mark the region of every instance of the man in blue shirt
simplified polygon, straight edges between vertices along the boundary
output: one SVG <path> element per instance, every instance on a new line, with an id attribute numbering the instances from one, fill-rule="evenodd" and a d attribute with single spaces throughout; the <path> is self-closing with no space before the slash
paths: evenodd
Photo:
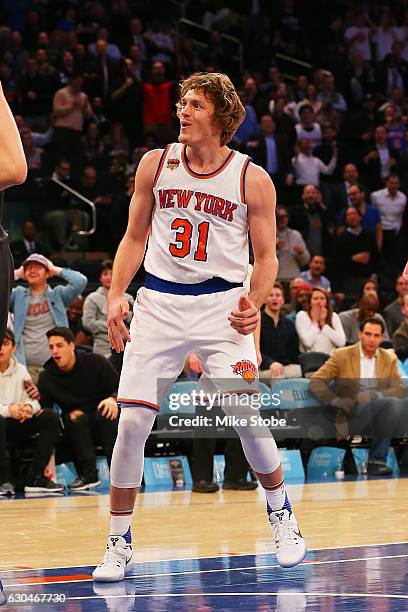
<path id="1" fill-rule="evenodd" d="M 324 270 L 325 272 L 326 261 L 324 256 L 320 255 L 314 255 L 309 262 L 309 270 L 300 273 L 300 277 L 304 280 L 306 284 L 310 285 L 312 287 L 319 287 L 331 292 L 331 284 L 328 278 L 323 275 Z"/>

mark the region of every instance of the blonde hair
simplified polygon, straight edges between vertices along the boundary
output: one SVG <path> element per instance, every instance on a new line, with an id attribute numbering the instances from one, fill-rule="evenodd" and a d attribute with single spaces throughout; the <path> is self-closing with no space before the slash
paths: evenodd
<path id="1" fill-rule="evenodd" d="M 230 142 L 234 134 L 244 119 L 246 112 L 232 83 L 228 76 L 222 73 L 200 72 L 192 75 L 180 82 L 180 99 L 184 97 L 188 91 L 192 90 L 201 89 L 208 100 L 214 104 L 214 111 L 213 118 L 215 122 L 222 130 L 220 141 L 222 146 Z M 177 104 L 177 116 L 180 118 L 181 108 L 180 100 Z"/>

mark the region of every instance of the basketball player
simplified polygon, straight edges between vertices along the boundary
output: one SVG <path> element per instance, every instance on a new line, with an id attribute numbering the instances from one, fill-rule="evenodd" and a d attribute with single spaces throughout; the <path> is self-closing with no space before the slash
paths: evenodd
<path id="1" fill-rule="evenodd" d="M 27 165 L 19 133 L 12 114 L 5 97 L 0 82 L 0 191 L 13 185 L 23 183 L 27 174 Z M 1 194 L 0 207 L 0 348 L 2 345 L 6 331 L 9 308 L 9 299 L 13 277 L 14 266 L 6 234 L 1 225 L 2 218 L 3 194 Z M 6 599 L 0 579 L 0 605 L 6 604 Z"/>
<path id="2" fill-rule="evenodd" d="M 144 446 L 166 391 L 182 369 L 186 355 L 194 350 L 206 374 L 221 390 L 249 394 L 257 385 L 256 353 L 252 334 L 259 320 L 259 310 L 273 286 L 277 271 L 275 248 L 275 191 L 268 174 L 244 155 L 228 148 L 227 144 L 244 118 L 245 112 L 229 78 L 223 74 L 201 72 L 182 81 L 178 112 L 180 123 L 179 142 L 168 145 L 163 151 L 157 150 L 146 153 L 137 170 L 127 229 L 116 254 L 111 288 L 108 297 L 108 332 L 112 346 L 117 352 L 124 349 L 123 339 L 127 339 L 118 396 L 122 408 L 118 434 L 111 465 L 111 521 L 106 553 L 102 562 L 93 572 L 94 581 L 111 582 L 123 579 L 132 558 L 130 523 L 137 491 L 142 479 Z M 255 436 L 248 426 L 236 426 L 245 454 L 265 491 L 268 515 L 276 541 L 278 562 L 285 567 L 294 566 L 304 559 L 306 548 L 286 494 L 277 446 L 268 429 L 262 426 Z M 139 290 L 129 335 L 123 320 L 129 310 L 124 293 L 142 261 L 148 237 L 149 241 L 145 262 L 146 284 Z M 255 260 L 249 295 L 243 289 L 248 263 L 248 231 L 250 231 Z"/>

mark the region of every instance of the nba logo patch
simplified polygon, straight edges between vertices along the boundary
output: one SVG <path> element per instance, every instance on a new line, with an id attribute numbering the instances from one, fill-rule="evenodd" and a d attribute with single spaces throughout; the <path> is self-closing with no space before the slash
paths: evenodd
<path id="1" fill-rule="evenodd" d="M 177 159 L 169 159 L 167 162 L 167 168 L 168 168 L 173 171 L 173 170 L 177 169 L 180 163 L 181 162 Z"/>
<path id="2" fill-rule="evenodd" d="M 257 369 L 255 365 L 251 361 L 247 360 L 242 360 L 231 366 L 234 374 L 240 375 L 249 385 L 253 382 L 257 376 Z"/>

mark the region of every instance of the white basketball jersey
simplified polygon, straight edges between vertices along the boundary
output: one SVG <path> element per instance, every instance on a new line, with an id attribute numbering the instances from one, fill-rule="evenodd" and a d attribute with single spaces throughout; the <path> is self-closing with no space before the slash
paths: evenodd
<path id="1" fill-rule="evenodd" d="M 165 280 L 186 284 L 198 283 L 216 276 L 235 283 L 243 282 L 247 274 L 248 262 L 248 218 L 245 200 L 245 175 L 250 160 L 248 156 L 232 150 L 220 168 L 208 174 L 200 174 L 189 168 L 185 144 L 174 143 L 167 146 L 160 159 L 153 185 L 155 200 L 145 264 L 146 271 Z"/>

